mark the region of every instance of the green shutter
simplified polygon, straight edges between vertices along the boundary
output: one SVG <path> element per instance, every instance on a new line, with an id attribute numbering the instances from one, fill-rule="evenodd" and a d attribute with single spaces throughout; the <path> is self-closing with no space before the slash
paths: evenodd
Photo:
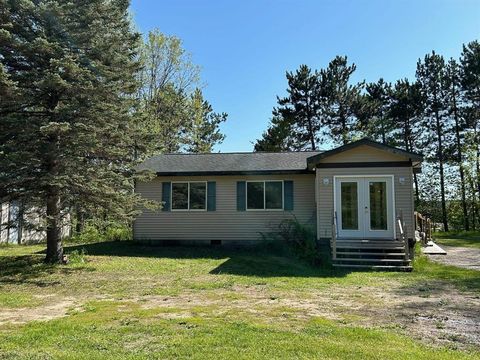
<path id="1" fill-rule="evenodd" d="M 237 184 L 237 211 L 245 211 L 246 209 L 246 182 L 244 181 L 238 181 Z"/>
<path id="2" fill-rule="evenodd" d="M 284 210 L 288 211 L 292 211 L 294 208 L 294 200 L 293 185 L 293 181 L 289 180 L 288 181 L 284 181 Z"/>
<path id="3" fill-rule="evenodd" d="M 216 209 L 216 182 L 207 182 L 207 211 L 215 211 Z"/>
<path id="4" fill-rule="evenodd" d="M 162 182 L 162 198 L 163 206 L 162 211 L 170 211 L 171 206 L 170 202 L 171 186 L 171 182 Z"/>

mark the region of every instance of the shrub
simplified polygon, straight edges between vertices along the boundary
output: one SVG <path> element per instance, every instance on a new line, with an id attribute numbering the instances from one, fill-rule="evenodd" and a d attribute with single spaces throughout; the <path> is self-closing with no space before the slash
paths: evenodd
<path id="1" fill-rule="evenodd" d="M 272 234 L 275 237 L 289 245 L 295 254 L 297 256 L 307 261 L 312 264 L 318 264 L 320 261 L 319 250 L 317 246 L 315 230 L 310 226 L 302 224 L 295 218 L 291 219 L 286 219 L 281 222 L 278 227 L 278 231 Z"/>
<path id="2" fill-rule="evenodd" d="M 80 234 L 77 234 L 68 239 L 68 242 L 73 243 L 89 243 L 103 241 L 103 238 L 100 232 L 97 227 L 91 224 L 86 224 L 83 230 Z"/>
<path id="3" fill-rule="evenodd" d="M 105 240 L 108 241 L 119 241 L 128 240 L 132 238 L 131 230 L 127 226 L 121 225 L 112 225 L 108 227 L 107 228 L 105 232 Z"/>
<path id="4" fill-rule="evenodd" d="M 73 236 L 67 241 L 70 243 L 89 243 L 107 241 L 117 241 L 128 240 L 132 238 L 131 229 L 127 226 L 123 224 L 115 223 L 111 223 L 104 227 L 96 224 L 92 222 L 86 224 L 83 231 L 79 234 Z"/>
<path id="5" fill-rule="evenodd" d="M 87 254 L 85 249 L 83 248 L 79 251 L 80 250 L 75 250 L 68 254 L 68 262 L 72 264 L 82 264 L 86 262 L 86 256 Z"/>

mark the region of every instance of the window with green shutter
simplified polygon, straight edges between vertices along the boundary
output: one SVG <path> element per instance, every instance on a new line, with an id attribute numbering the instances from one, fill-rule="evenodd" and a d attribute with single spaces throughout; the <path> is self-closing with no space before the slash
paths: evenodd
<path id="1" fill-rule="evenodd" d="M 170 211 L 170 202 L 171 186 L 171 182 L 162 182 L 162 206 L 162 211 Z"/>
<path id="2" fill-rule="evenodd" d="M 245 211 L 246 209 L 246 182 L 244 181 L 237 181 L 237 211 Z"/>
<path id="3" fill-rule="evenodd" d="M 285 181 L 284 182 L 284 210 L 286 211 L 290 211 L 294 210 L 294 194 L 293 181 L 291 180 L 287 180 Z"/>
<path id="4" fill-rule="evenodd" d="M 207 211 L 216 211 L 216 182 L 208 182 L 207 185 Z"/>

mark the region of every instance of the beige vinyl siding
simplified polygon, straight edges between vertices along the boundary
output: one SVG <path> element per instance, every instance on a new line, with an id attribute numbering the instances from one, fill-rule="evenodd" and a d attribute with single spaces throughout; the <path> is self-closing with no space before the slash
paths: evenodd
<path id="1" fill-rule="evenodd" d="M 365 145 L 362 145 L 347 151 L 341 152 L 324 159 L 320 162 L 336 163 L 337 162 L 365 162 L 404 161 L 409 160 L 403 156 L 369 146 Z"/>
<path id="2" fill-rule="evenodd" d="M 375 175 L 394 175 L 395 216 L 402 214 L 405 225 L 405 230 L 407 238 L 413 238 L 414 234 L 413 211 L 414 213 L 413 192 L 413 186 L 412 181 L 413 175 L 411 167 L 382 167 L 380 168 L 320 168 L 316 170 L 317 176 L 317 202 L 319 205 L 317 209 L 317 232 L 319 238 L 330 238 L 331 236 L 334 203 L 333 182 L 334 176 L 351 175 L 364 175 L 368 176 Z M 400 184 L 399 178 L 405 178 L 404 184 Z M 325 178 L 329 179 L 327 186 L 323 181 Z M 396 231 L 398 237 L 399 231 L 397 226 Z"/>
<path id="3" fill-rule="evenodd" d="M 295 217 L 302 223 L 309 223 L 315 226 L 316 218 L 315 193 L 315 174 L 306 174 L 304 175 L 235 176 L 219 176 L 159 177 L 149 182 L 139 182 L 136 187 L 136 191 L 147 199 L 155 200 L 160 202 L 162 198 L 162 182 L 183 181 L 216 181 L 216 211 L 144 211 L 136 220 L 134 224 L 134 239 L 139 240 L 177 240 L 192 241 L 197 240 L 208 241 L 212 240 L 235 241 L 253 241 L 261 239 L 260 234 L 274 230 L 283 219 Z M 293 180 L 294 194 L 294 211 L 266 210 L 257 210 L 237 211 L 237 196 L 236 191 L 237 181 L 247 181 L 250 180 Z"/>

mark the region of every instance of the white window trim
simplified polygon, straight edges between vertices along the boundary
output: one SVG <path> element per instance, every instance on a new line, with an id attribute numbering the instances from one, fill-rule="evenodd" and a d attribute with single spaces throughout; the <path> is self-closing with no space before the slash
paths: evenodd
<path id="1" fill-rule="evenodd" d="M 245 192 L 245 207 L 246 211 L 272 211 L 276 212 L 280 211 L 284 211 L 284 180 L 248 180 L 246 181 Z M 282 195 L 282 207 L 277 209 L 267 209 L 266 206 L 266 182 L 281 182 L 282 184 L 281 197 Z M 248 208 L 248 183 L 254 183 L 256 182 L 263 183 L 264 185 L 263 197 L 264 197 L 263 201 L 264 207 L 263 209 L 256 209 Z"/>
<path id="2" fill-rule="evenodd" d="M 207 181 L 172 181 L 171 183 L 170 196 L 170 207 L 172 212 L 202 212 L 207 211 L 208 199 L 208 186 Z M 190 184 L 193 183 L 204 183 L 205 185 L 205 208 L 203 209 L 190 209 Z M 187 209 L 174 209 L 173 206 L 173 184 L 175 184 L 176 183 L 180 183 L 184 184 L 187 183 Z"/>

